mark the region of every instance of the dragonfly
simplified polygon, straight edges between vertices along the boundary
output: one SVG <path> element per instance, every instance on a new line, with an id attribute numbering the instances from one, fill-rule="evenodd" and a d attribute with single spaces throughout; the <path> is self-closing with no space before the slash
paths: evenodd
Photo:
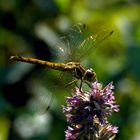
<path id="1" fill-rule="evenodd" d="M 56 45 L 57 50 L 60 54 L 63 54 L 60 57 L 63 55 L 64 58 L 66 58 L 65 62 L 61 63 L 57 62 L 53 62 L 47 61 L 42 60 L 28 57 L 24 57 L 15 55 L 10 57 L 11 60 L 19 61 L 41 65 L 57 70 L 64 72 L 68 72 L 71 73 L 74 78 L 74 79 L 64 86 L 66 87 L 74 83 L 76 84 L 79 80 L 80 82 L 80 90 L 83 82 L 89 85 L 90 85 L 91 82 L 97 80 L 97 77 L 95 71 L 91 68 L 88 69 L 84 68 L 80 62 L 81 62 L 81 60 L 88 56 L 93 50 L 96 47 L 104 40 L 110 36 L 113 32 L 113 30 L 107 30 L 105 29 L 95 34 L 87 35 L 86 32 L 85 28 L 86 28 L 85 24 L 79 23 L 74 25 L 70 28 L 65 36 L 60 38 L 61 42 Z"/>

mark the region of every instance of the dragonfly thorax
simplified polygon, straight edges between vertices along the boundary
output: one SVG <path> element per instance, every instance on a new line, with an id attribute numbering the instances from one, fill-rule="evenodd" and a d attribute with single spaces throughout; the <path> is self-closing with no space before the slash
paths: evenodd
<path id="1" fill-rule="evenodd" d="M 65 64 L 65 70 L 68 71 L 72 70 L 72 71 L 77 68 L 80 67 L 81 64 L 78 62 L 69 62 Z"/>
<path id="2" fill-rule="evenodd" d="M 92 68 L 86 70 L 79 62 L 69 62 L 65 64 L 65 71 L 68 71 L 72 73 L 74 77 L 83 81 L 84 80 L 89 81 L 87 82 L 94 81 L 96 78 L 96 73 L 92 70 L 94 69 L 90 69 Z"/>

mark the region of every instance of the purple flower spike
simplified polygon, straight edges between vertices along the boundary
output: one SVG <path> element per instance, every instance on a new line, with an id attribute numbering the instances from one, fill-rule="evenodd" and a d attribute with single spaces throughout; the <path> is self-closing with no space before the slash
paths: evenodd
<path id="1" fill-rule="evenodd" d="M 66 132 L 66 140 L 94 140 L 99 139 L 97 140 L 102 140 L 102 138 L 106 139 L 110 138 L 116 134 L 118 132 L 117 127 L 113 127 L 113 126 L 109 124 L 108 119 L 107 121 L 108 116 L 112 115 L 113 112 L 117 112 L 119 111 L 119 107 L 120 106 L 116 105 L 114 94 L 113 91 L 114 87 L 112 82 L 108 84 L 104 89 L 102 86 L 102 84 L 96 81 L 97 82 L 92 83 L 91 89 L 88 91 L 83 91 L 78 88 L 75 89 L 73 96 L 69 97 L 66 98 L 67 104 L 66 106 L 63 106 L 63 111 L 65 114 L 68 122 L 70 126 Z"/>

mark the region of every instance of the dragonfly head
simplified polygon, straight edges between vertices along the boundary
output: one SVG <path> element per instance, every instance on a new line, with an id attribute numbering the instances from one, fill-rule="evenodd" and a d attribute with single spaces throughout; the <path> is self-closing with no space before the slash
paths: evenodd
<path id="1" fill-rule="evenodd" d="M 89 82 L 95 81 L 97 79 L 95 71 L 91 68 L 89 69 L 87 69 L 85 73 L 84 79 L 88 81 Z"/>

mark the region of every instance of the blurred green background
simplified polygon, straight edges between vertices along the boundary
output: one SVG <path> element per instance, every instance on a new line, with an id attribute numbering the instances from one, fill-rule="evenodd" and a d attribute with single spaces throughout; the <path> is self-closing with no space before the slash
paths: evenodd
<path id="1" fill-rule="evenodd" d="M 116 137 L 116 140 L 140 140 L 140 1 L 138 0 L 85 0 L 38 0 L 0 0 L 0 140 L 63 140 L 65 134 L 64 132 L 67 128 L 67 124 L 64 116 L 62 113 L 61 105 L 65 105 L 65 97 L 69 95 L 68 90 L 64 88 L 65 80 L 64 82 L 65 77 L 59 78 L 59 72 L 43 67 L 30 64 L 26 64 L 21 62 L 12 62 L 8 59 L 10 55 L 32 56 L 32 57 L 50 61 L 61 61 L 61 58 L 55 50 L 55 45 L 59 36 L 63 35 L 73 24 L 81 22 L 87 25 L 90 31 L 90 33 L 95 33 L 105 28 L 114 30 L 113 35 L 108 38 L 95 49 L 92 54 L 85 59 L 82 64 L 88 68 L 92 67 L 96 71 L 99 81 L 105 85 L 111 81 L 113 81 L 115 86 L 115 94 L 117 102 L 120 106 L 120 112 L 113 114 L 110 119 L 111 124 L 119 126 L 119 132 Z M 50 103 L 51 105 L 50 110 L 45 112 L 45 110 Z"/>

